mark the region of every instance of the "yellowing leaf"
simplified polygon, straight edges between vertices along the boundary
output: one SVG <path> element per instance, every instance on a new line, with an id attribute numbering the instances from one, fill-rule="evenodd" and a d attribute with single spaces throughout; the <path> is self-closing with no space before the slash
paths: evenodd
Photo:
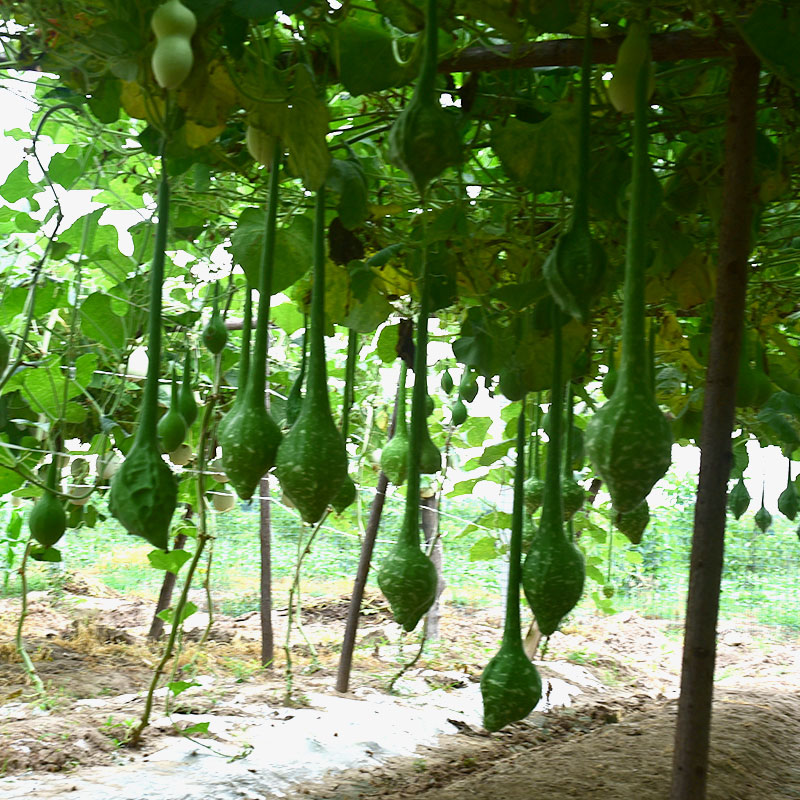
<path id="1" fill-rule="evenodd" d="M 238 103 L 238 94 L 222 62 L 211 62 L 206 70 L 194 69 L 190 78 L 178 92 L 178 103 L 185 111 L 187 118 L 201 126 L 209 128 L 224 128 L 231 109 Z"/>
<path id="2" fill-rule="evenodd" d="M 136 82 L 122 81 L 120 100 L 121 105 L 128 115 L 133 118 L 146 120 L 152 124 L 163 118 L 164 110 L 164 101 L 159 97 L 145 94 L 141 86 Z"/>
<path id="3" fill-rule="evenodd" d="M 192 148 L 199 148 L 208 144 L 219 136 L 226 128 L 225 124 L 218 125 L 213 127 L 206 127 L 191 120 L 187 120 L 185 127 L 185 137 L 187 145 Z"/>
<path id="4" fill-rule="evenodd" d="M 318 97 L 309 72 L 303 66 L 296 70 L 295 84 L 289 99 L 289 105 L 284 134 L 289 153 L 288 166 L 293 173 L 300 176 L 307 189 L 315 191 L 321 187 L 326 177 L 331 160 L 326 139 L 328 128 L 328 111 L 324 101 Z"/>

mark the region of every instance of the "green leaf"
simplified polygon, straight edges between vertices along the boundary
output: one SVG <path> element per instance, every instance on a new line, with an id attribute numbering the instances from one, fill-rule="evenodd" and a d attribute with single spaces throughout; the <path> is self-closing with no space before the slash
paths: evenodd
<path id="1" fill-rule="evenodd" d="M 380 332 L 376 346 L 376 353 L 383 363 L 390 363 L 394 361 L 398 358 L 396 349 L 398 344 L 399 336 L 399 325 L 387 325 Z"/>
<path id="2" fill-rule="evenodd" d="M 285 124 L 284 137 L 289 154 L 288 159 L 288 167 L 290 171 L 301 178 L 307 189 L 317 191 L 323 184 L 329 169 L 331 159 L 326 138 L 328 131 L 328 111 L 325 102 L 318 97 L 309 71 L 300 65 L 295 72 L 295 83 L 289 101 L 290 105 Z"/>
<path id="3" fill-rule="evenodd" d="M 125 346 L 127 330 L 124 321 L 119 315 L 115 313 L 112 298 L 101 292 L 93 292 L 81 303 L 80 311 L 82 326 L 82 331 L 85 335 L 99 343 L 116 351 L 120 351 Z"/>
<path id="4" fill-rule="evenodd" d="M 735 15 L 731 15 L 742 36 L 768 68 L 782 80 L 796 89 L 800 89 L 800 60 L 797 56 L 797 43 L 800 38 L 800 11 L 795 4 L 766 0 L 758 4 L 744 21 Z"/>
<path id="5" fill-rule="evenodd" d="M 800 437 L 798 430 L 800 415 L 800 397 L 781 390 L 781 392 L 775 392 L 759 412 L 757 418 L 773 431 L 783 445 L 793 450 L 800 445 Z"/>
<path id="6" fill-rule="evenodd" d="M 192 682 L 178 680 L 167 683 L 167 688 L 175 697 L 187 690 L 197 686 L 201 686 L 201 684 L 195 681 L 190 681 Z"/>
<path id="7" fill-rule="evenodd" d="M 115 78 L 106 75 L 99 83 L 88 100 L 88 105 L 93 114 L 101 123 L 112 124 L 118 120 L 120 112 L 121 82 Z"/>
<path id="8" fill-rule="evenodd" d="M 56 563 L 61 562 L 62 559 L 60 551 L 54 547 L 36 546 L 31 548 L 29 555 L 34 561 Z"/>
<path id="9" fill-rule="evenodd" d="M 479 477 L 473 478 L 457 482 L 447 496 L 450 497 L 454 497 L 464 495 L 471 495 L 478 482 L 484 480 L 483 476 Z"/>
<path id="10" fill-rule="evenodd" d="M 182 622 L 197 611 L 198 609 L 196 605 L 189 600 L 185 605 L 179 622 Z M 170 607 L 159 612 L 157 616 L 168 624 L 173 624 L 174 613 L 174 609 Z"/>
<path id="11" fill-rule="evenodd" d="M 271 309 L 270 314 L 270 319 L 289 335 L 290 335 L 304 326 L 304 320 L 303 316 L 294 303 L 284 303 Z"/>
<path id="12" fill-rule="evenodd" d="M 192 555 L 181 549 L 177 549 L 169 551 L 165 551 L 156 549 L 148 553 L 148 560 L 153 568 L 170 572 L 177 575 L 181 567 L 192 558 Z"/>
<path id="13" fill-rule="evenodd" d="M 80 149 L 76 146 L 72 146 L 63 153 L 57 153 L 52 157 L 48 166 L 48 176 L 55 182 L 68 189 L 81 177 L 85 170 L 85 166 L 82 159 L 75 157 Z"/>
<path id="14" fill-rule="evenodd" d="M 0 466 L 0 495 L 13 491 L 21 487 L 25 482 L 24 478 L 16 472 L 5 466 Z"/>
<path id="15" fill-rule="evenodd" d="M 93 353 L 85 353 L 76 359 L 75 364 L 75 381 L 81 386 L 85 388 L 89 387 L 98 364 L 98 356 Z"/>
<path id="16" fill-rule="evenodd" d="M 497 558 L 500 554 L 497 548 L 497 540 L 492 536 L 485 536 L 476 542 L 470 547 L 469 556 L 469 561 L 492 560 Z"/>
<path id="17" fill-rule="evenodd" d="M 342 225 L 349 230 L 359 226 L 368 218 L 368 186 L 366 177 L 360 163 L 354 159 L 343 160 L 339 159 L 332 159 L 326 182 L 326 186 L 340 195 L 337 210 Z"/>
<path id="18" fill-rule="evenodd" d="M 27 161 L 23 161 L 10 173 L 2 186 L 0 186 L 0 196 L 10 204 L 15 203 L 21 199 L 32 197 L 39 188 L 30 181 L 28 165 Z"/>
<path id="19" fill-rule="evenodd" d="M 181 734 L 185 736 L 189 736 L 200 733 L 208 733 L 210 722 L 208 721 L 196 723 L 181 730 Z"/>
<path id="20" fill-rule="evenodd" d="M 232 12 L 241 17 L 257 20 L 264 20 L 272 17 L 281 11 L 287 14 L 296 14 L 311 4 L 312 0 L 233 0 L 231 7 Z"/>

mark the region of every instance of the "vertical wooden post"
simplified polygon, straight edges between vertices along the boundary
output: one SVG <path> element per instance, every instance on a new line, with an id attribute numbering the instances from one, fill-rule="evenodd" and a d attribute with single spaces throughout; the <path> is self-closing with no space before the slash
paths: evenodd
<path id="1" fill-rule="evenodd" d="M 716 641 L 726 517 L 727 484 L 733 459 L 731 443 L 748 274 L 748 258 L 752 244 L 754 186 L 753 173 L 759 64 L 752 52 L 742 46 L 737 51 L 731 76 L 725 150 L 722 215 L 720 224 L 717 281 L 704 400 L 700 468 L 694 520 L 681 681 L 670 800 L 703 800 L 706 795 Z"/>
<path id="2" fill-rule="evenodd" d="M 269 478 L 266 474 L 260 481 L 260 555 L 261 559 L 260 570 L 260 613 L 261 635 L 261 664 L 265 667 L 271 667 L 274 657 L 274 635 L 272 621 L 271 583 L 271 515 Z"/>
<path id="3" fill-rule="evenodd" d="M 441 538 L 438 538 L 439 524 L 439 496 L 431 489 L 427 489 L 422 492 L 421 499 L 421 523 L 426 546 L 430 553 L 430 557 L 436 568 L 438 579 L 436 599 L 426 614 L 425 620 L 426 630 L 426 640 L 431 641 L 437 641 L 440 636 L 440 622 L 441 614 L 440 597 L 445 587 L 445 583 L 443 575 L 443 546 Z M 432 550 L 431 545 L 435 540 Z"/>

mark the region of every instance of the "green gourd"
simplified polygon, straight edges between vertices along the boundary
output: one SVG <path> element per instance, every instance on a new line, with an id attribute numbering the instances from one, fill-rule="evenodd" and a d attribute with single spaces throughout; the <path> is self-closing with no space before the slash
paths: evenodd
<path id="1" fill-rule="evenodd" d="M 789 460 L 787 483 L 786 487 L 780 495 L 778 499 L 778 508 L 780 512 L 790 520 L 794 521 L 798 512 L 798 502 L 799 500 L 797 490 L 791 476 L 791 460 Z"/>
<path id="2" fill-rule="evenodd" d="M 565 427 L 566 431 L 563 461 L 563 470 L 561 486 L 562 501 L 564 516 L 564 521 L 568 521 L 583 507 L 585 500 L 585 488 L 574 479 L 572 470 L 573 452 L 573 442 L 575 431 L 573 423 L 573 395 L 570 382 L 567 394 Z"/>
<path id="3" fill-rule="evenodd" d="M 178 408 L 185 422 L 187 430 L 191 428 L 197 417 L 198 411 L 192 387 L 191 350 L 187 349 L 184 359 L 184 366 L 178 401 Z"/>
<path id="4" fill-rule="evenodd" d="M 411 99 L 395 120 L 389 132 L 389 161 L 410 175 L 419 193 L 423 194 L 429 183 L 447 167 L 458 164 L 461 159 L 461 144 L 457 124 L 453 116 L 440 106 L 435 91 L 438 49 L 437 0 L 426 0 L 425 40 L 420 74 Z"/>
<path id="5" fill-rule="evenodd" d="M 530 477 L 525 481 L 524 490 L 525 507 L 528 514 L 533 514 L 541 507 L 544 490 L 544 481 L 535 475 Z"/>
<path id="6" fill-rule="evenodd" d="M 440 384 L 443 391 L 448 395 L 452 393 L 454 386 L 454 382 L 449 370 L 445 369 L 442 374 Z"/>
<path id="7" fill-rule="evenodd" d="M 346 445 L 349 434 L 350 411 L 354 402 L 356 366 L 359 354 L 358 341 L 358 333 L 350 328 L 348 335 L 348 345 L 343 400 L 341 430 L 342 438 Z M 348 473 L 339 490 L 331 502 L 335 511 L 339 514 L 355 502 L 357 495 L 357 487 Z"/>
<path id="8" fill-rule="evenodd" d="M 426 394 L 425 411 L 426 417 L 430 417 L 434 413 L 435 407 L 435 402 L 430 394 Z"/>
<path id="9" fill-rule="evenodd" d="M 67 516 L 63 505 L 56 493 L 58 474 L 58 458 L 54 453 L 48 470 L 46 484 L 46 488 L 41 496 L 34 504 L 29 515 L 28 524 L 32 537 L 38 542 L 46 547 L 50 547 L 56 544 L 64 534 L 67 526 Z"/>
<path id="10" fill-rule="evenodd" d="M 241 401 L 235 403 L 220 423 L 222 430 L 218 437 L 222 450 L 223 469 L 240 498 L 247 500 L 251 498 L 264 474 L 274 466 L 281 435 L 280 429 L 266 409 L 266 364 L 278 197 L 282 151 L 280 141 L 276 139 L 273 166 L 269 173 L 268 196 L 259 277 L 259 301 L 252 355 L 252 366 L 248 360 L 247 379 Z"/>
<path id="11" fill-rule="evenodd" d="M 435 600 L 438 582 L 436 569 L 432 561 L 420 548 L 420 474 L 419 465 L 425 420 L 424 409 L 426 390 L 425 370 L 427 362 L 428 318 L 430 302 L 427 284 L 427 268 L 424 262 L 421 280 L 421 296 L 417 327 L 417 340 L 414 354 L 415 378 L 412 394 L 411 421 L 409 433 L 408 480 L 404 515 L 397 540 L 382 562 L 378 574 L 378 584 L 390 605 L 395 621 L 407 631 L 413 630 Z"/>
<path id="12" fill-rule="evenodd" d="M 168 409 L 158 422 L 157 430 L 163 451 L 168 453 L 174 451 L 184 440 L 187 429 L 187 424 L 180 410 L 178 381 L 174 368 L 171 383 L 171 401 Z"/>
<path id="13" fill-rule="evenodd" d="M 10 344 L 4 333 L 0 330 L 0 376 L 3 375 L 8 367 L 10 356 Z"/>
<path id="14" fill-rule="evenodd" d="M 562 364 L 562 338 L 560 324 L 553 327 L 553 380 L 551 394 L 550 442 L 547 451 L 545 482 L 540 521 L 523 566 L 522 583 L 526 597 L 543 635 L 549 636 L 556 630 L 564 616 L 572 610 L 582 595 L 585 577 L 585 566 L 583 554 L 567 536 L 564 530 L 564 514 L 561 492 L 562 454 L 561 433 L 563 405 Z"/>
<path id="15" fill-rule="evenodd" d="M 754 518 L 757 527 L 764 533 L 769 529 L 772 523 L 772 517 L 765 507 L 764 502 L 764 487 L 762 483 L 762 491 L 761 506 L 756 513 Z"/>
<path id="16" fill-rule="evenodd" d="M 517 447 L 511 536 L 509 550 L 508 582 L 504 631 L 499 651 L 489 662 L 483 672 L 480 683 L 484 711 L 483 718 L 484 726 L 487 730 L 496 731 L 508 724 L 525 718 L 534 708 L 542 697 L 542 682 L 537 670 L 525 653 L 520 630 L 520 582 L 523 528 L 525 418 L 523 397 L 523 409 L 518 417 Z"/>
<path id="17" fill-rule="evenodd" d="M 648 504 L 646 500 L 630 512 L 622 513 L 615 511 L 613 513 L 613 522 L 616 528 L 628 538 L 632 544 L 637 545 L 641 542 L 644 531 L 649 523 L 650 517 Z"/>
<path id="18" fill-rule="evenodd" d="M 646 175 L 649 169 L 647 146 L 648 140 L 646 117 L 647 110 L 646 91 L 648 65 L 644 64 L 640 70 L 637 92 L 637 105 L 634 126 L 634 148 L 632 190 L 628 227 L 622 330 L 622 353 L 618 381 L 612 396 L 590 419 L 586 431 L 586 451 L 597 472 L 609 491 L 614 508 L 621 513 L 631 511 L 645 499 L 656 482 L 666 473 L 671 461 L 672 436 L 669 424 L 655 401 L 650 380 L 645 333 L 645 276 L 647 223 L 642 211 L 645 205 Z"/>
<path id="19" fill-rule="evenodd" d="M 463 402 L 470 403 L 474 401 L 478 391 L 477 377 L 471 368 L 465 367 L 459 386 L 458 393 L 460 398 Z"/>
<path id="20" fill-rule="evenodd" d="M 609 98 L 617 110 L 627 114 L 634 113 L 636 104 L 638 75 L 643 64 L 647 67 L 645 90 L 645 100 L 649 99 L 654 89 L 654 74 L 649 59 L 648 34 L 646 26 L 642 22 L 634 21 L 627 27 L 626 36 L 619 48 L 613 76 L 608 85 Z"/>
<path id="21" fill-rule="evenodd" d="M 245 290 L 241 347 L 239 361 L 237 379 L 237 390 L 232 403 L 228 411 L 220 420 L 217 427 L 217 440 L 221 441 L 227 426 L 231 420 L 237 417 L 235 411 L 243 400 L 247 387 L 250 364 L 250 346 L 252 322 L 252 290 L 248 283 Z"/>
<path id="22" fill-rule="evenodd" d="M 307 341 L 308 337 L 304 335 L 302 345 L 300 369 L 296 378 L 291 387 L 286 399 L 285 414 L 286 425 L 290 427 L 294 424 L 300 413 L 303 399 L 302 390 L 306 372 L 307 354 Z M 306 330 L 308 330 L 308 322 L 306 319 Z"/>
<path id="23" fill-rule="evenodd" d="M 219 285 L 215 283 L 212 295 L 212 312 L 210 318 L 202 332 L 202 338 L 205 345 L 212 354 L 217 355 L 222 352 L 227 342 L 228 334 L 219 309 Z"/>
<path id="24" fill-rule="evenodd" d="M 542 270 L 550 294 L 559 306 L 567 313 L 583 324 L 589 320 L 591 308 L 602 289 L 606 266 L 606 257 L 600 245 L 592 238 L 589 225 L 589 202 L 591 73 L 592 69 L 590 15 L 587 15 L 587 30 L 584 38 L 583 59 L 581 74 L 580 116 L 578 160 L 578 181 L 572 218 L 566 230 L 559 238 L 543 265 Z M 504 391 L 505 397 L 512 397 Z"/>
<path id="25" fill-rule="evenodd" d="M 750 504 L 751 498 L 741 476 L 738 481 L 728 496 L 728 507 L 735 519 L 739 519 L 748 509 Z"/>
<path id="26" fill-rule="evenodd" d="M 438 472 L 441 468 L 441 463 L 442 459 L 441 452 L 431 439 L 427 424 L 424 420 L 422 432 L 422 440 L 419 465 L 420 471 L 424 474 L 433 474 Z"/>
<path id="27" fill-rule="evenodd" d="M 161 293 L 163 281 L 165 252 L 167 240 L 169 202 L 169 189 L 165 159 L 162 153 L 162 171 L 158 193 L 158 218 L 153 258 L 150 273 L 150 294 L 148 336 L 148 366 L 141 409 L 134 441 L 124 461 L 111 480 L 108 502 L 111 514 L 132 534 L 142 537 L 155 547 L 166 550 L 169 543 L 168 537 L 171 520 L 177 503 L 178 485 L 176 478 L 161 456 L 157 433 L 158 397 L 161 345 Z"/>
<path id="28" fill-rule="evenodd" d="M 465 405 L 459 397 L 457 397 L 450 406 L 451 420 L 451 424 L 455 427 L 462 425 L 466 420 L 468 416 L 468 411 Z"/>
<path id="29" fill-rule="evenodd" d="M 157 82 L 162 88 L 176 89 L 184 82 L 191 72 L 194 61 L 191 39 L 196 29 L 196 16 L 178 0 L 167 0 L 155 10 L 151 18 L 151 28 L 156 36 L 157 42 L 152 55 L 151 66 Z"/>
<path id="30" fill-rule="evenodd" d="M 611 399 L 613 395 L 619 376 L 615 356 L 615 348 L 613 342 L 608 350 L 607 355 L 608 368 L 606 373 L 603 378 L 601 385 L 603 392 L 607 399 Z"/>
<path id="31" fill-rule="evenodd" d="M 396 407 L 396 418 L 393 436 L 383 449 L 381 453 L 380 464 L 382 470 L 393 485 L 400 486 L 405 480 L 408 471 L 409 437 L 406 415 L 406 390 L 407 366 L 405 361 L 401 361 Z"/>
<path id="32" fill-rule="evenodd" d="M 328 393 L 324 335 L 325 317 L 325 186 L 317 191 L 314 226 L 313 249 L 314 255 L 310 321 L 307 391 L 299 416 L 280 444 L 274 470 L 284 492 L 306 523 L 317 523 L 335 497 L 346 477 L 348 460 L 343 437 L 332 417 Z"/>

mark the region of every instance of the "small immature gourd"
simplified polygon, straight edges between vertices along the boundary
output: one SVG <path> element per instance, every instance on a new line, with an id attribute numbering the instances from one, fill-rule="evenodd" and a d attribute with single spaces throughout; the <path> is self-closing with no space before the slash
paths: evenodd
<path id="1" fill-rule="evenodd" d="M 50 547 L 56 544 L 65 533 L 67 522 L 66 512 L 60 499 L 55 493 L 57 487 L 58 473 L 57 458 L 54 454 L 47 473 L 46 488 L 41 496 L 34 504 L 29 515 L 28 524 L 32 537 L 43 546 Z"/>
<path id="2" fill-rule="evenodd" d="M 347 359 L 345 373 L 345 384 L 343 397 L 341 431 L 343 441 L 347 444 L 349 433 L 350 412 L 355 398 L 356 369 L 359 358 L 359 346 L 358 333 L 350 328 L 348 336 Z M 348 473 L 339 490 L 330 503 L 339 515 L 357 500 L 357 486 Z"/>
<path id="3" fill-rule="evenodd" d="M 523 566 L 522 583 L 525 595 L 543 635 L 548 636 L 556 630 L 564 616 L 572 610 L 582 595 L 585 577 L 585 566 L 583 554 L 567 536 L 564 529 L 564 514 L 561 493 L 561 459 L 562 447 L 561 434 L 563 407 L 562 362 L 562 345 L 561 326 L 556 324 L 553 329 L 553 342 L 554 350 L 549 432 L 550 441 L 547 452 L 545 483 L 540 520 Z"/>
<path id="4" fill-rule="evenodd" d="M 735 519 L 739 519 L 748 509 L 750 504 L 751 498 L 741 476 L 729 494 L 728 499 L 728 507 Z"/>
<path id="5" fill-rule="evenodd" d="M 405 480 L 408 471 L 409 437 L 406 415 L 406 390 L 407 368 L 406 362 L 401 360 L 396 406 L 396 418 L 393 436 L 381 451 L 380 464 L 382 470 L 393 485 L 400 486 Z"/>
<path id="6" fill-rule="evenodd" d="M 151 27 L 157 39 L 157 43 L 152 56 L 151 64 L 157 83 L 164 89 L 177 89 L 190 74 L 194 60 L 191 44 L 191 39 L 196 29 L 196 16 L 178 0 L 168 0 L 155 10 L 151 18 Z"/>
<path id="7" fill-rule="evenodd" d="M 645 332 L 645 280 L 647 221 L 644 214 L 647 173 L 649 169 L 646 116 L 647 112 L 646 89 L 648 67 L 645 62 L 639 71 L 634 132 L 633 174 L 627 240 L 622 331 L 622 353 L 618 380 L 612 397 L 590 418 L 586 431 L 586 452 L 610 494 L 614 508 L 621 513 L 632 511 L 646 498 L 653 486 L 666 472 L 671 461 L 672 436 L 669 424 L 655 401 L 650 377 Z"/>
<path id="8" fill-rule="evenodd" d="M 203 342 L 207 348 L 212 354 L 217 355 L 222 352 L 227 342 L 228 336 L 227 330 L 219 310 L 219 289 L 218 284 L 215 284 L 212 296 L 212 312 L 209 320 L 203 330 L 202 335 Z"/>
<path id="9" fill-rule="evenodd" d="M 478 391 L 477 377 L 472 369 L 465 367 L 459 386 L 458 393 L 461 400 L 466 403 L 470 403 L 474 401 Z"/>
<path id="10" fill-rule="evenodd" d="M 184 366 L 178 401 L 178 408 L 184 419 L 187 429 L 190 429 L 196 420 L 198 411 L 192 388 L 191 351 L 187 349 L 184 359 Z"/>
<path id="11" fill-rule="evenodd" d="M 162 448 L 166 452 L 173 452 L 184 440 L 187 429 L 187 424 L 180 410 L 179 391 L 176 373 L 173 368 L 171 387 L 171 401 L 168 409 L 159 421 L 157 429 Z"/>
<path id="12" fill-rule="evenodd" d="M 162 171 L 158 195 L 158 219 L 153 258 L 150 273 L 150 295 L 148 333 L 148 368 L 139 420 L 133 444 L 123 463 L 112 477 L 108 500 L 110 513 L 131 533 L 142 537 L 155 547 L 167 550 L 170 523 L 177 503 L 178 485 L 174 475 L 162 458 L 157 435 L 158 395 L 161 343 L 161 296 L 168 225 L 169 193 L 166 165 L 162 156 Z"/>
<path id="13" fill-rule="evenodd" d="M 524 488 L 524 494 L 525 508 L 528 514 L 533 514 L 541 507 L 544 489 L 544 482 L 536 476 L 531 476 L 525 481 Z"/>
<path id="14" fill-rule="evenodd" d="M 564 521 L 568 521 L 583 507 L 585 500 L 585 489 L 579 482 L 574 479 L 572 467 L 573 457 L 573 447 L 576 430 L 573 424 L 573 397 L 571 387 L 567 393 L 566 435 L 564 443 L 563 468 L 561 487 Z"/>
<path id="15" fill-rule="evenodd" d="M 778 510 L 792 522 L 796 518 L 798 511 L 798 505 L 800 501 L 797 490 L 791 476 L 791 460 L 790 460 L 786 487 L 780 495 L 778 499 Z"/>
<path id="16" fill-rule="evenodd" d="M 285 418 L 286 424 L 289 428 L 294 424 L 298 417 L 302 408 L 303 396 L 302 391 L 306 372 L 307 350 L 307 341 L 308 337 L 304 335 L 303 339 L 300 369 L 293 383 L 287 396 L 285 407 Z M 306 329 L 308 329 L 308 324 L 306 320 Z"/>
<path id="17" fill-rule="evenodd" d="M 252 318 L 252 290 L 248 283 L 245 288 L 245 293 L 241 345 L 237 378 L 237 390 L 231 406 L 228 411 L 220 420 L 217 426 L 217 440 L 221 441 L 225 428 L 230 420 L 236 417 L 235 410 L 242 401 L 245 395 L 248 379 L 250 360 L 250 353 Z"/>
<path id="18" fill-rule="evenodd" d="M 487 665 L 482 675 L 480 684 L 484 710 L 484 726 L 487 730 L 496 731 L 510 723 L 525 718 L 541 700 L 542 688 L 541 679 L 535 667 L 525 653 L 520 630 L 520 568 L 522 553 L 523 517 L 525 422 L 524 399 L 519 417 L 517 436 L 517 451 L 512 518 L 512 528 L 509 552 L 508 582 L 504 631 L 500 649 Z"/>
<path id="19" fill-rule="evenodd" d="M 468 416 L 468 412 L 466 406 L 459 397 L 457 397 L 452 403 L 450 407 L 451 417 L 451 424 L 455 427 L 462 425 L 466 420 Z"/>
<path id="20" fill-rule="evenodd" d="M 453 378 L 450 374 L 449 370 L 445 369 L 442 374 L 440 381 L 440 384 L 443 391 L 448 395 L 452 393 L 454 386 Z"/>
<path id="21" fill-rule="evenodd" d="M 648 502 L 645 499 L 641 504 L 631 511 L 624 514 L 617 511 L 613 511 L 613 522 L 616 528 L 628 538 L 632 544 L 637 545 L 641 542 L 643 533 L 649 523 L 650 518 Z"/>
<path id="22" fill-rule="evenodd" d="M 754 518 L 756 525 L 762 533 L 766 533 L 772 524 L 772 516 L 765 507 L 764 502 L 764 497 L 765 493 L 763 483 L 762 485 L 762 494 L 761 505 Z"/>
<path id="23" fill-rule="evenodd" d="M 0 330 L 0 377 L 4 374 L 8 366 L 10 357 L 10 344 L 4 333 Z"/>
<path id="24" fill-rule="evenodd" d="M 328 393 L 324 335 L 325 315 L 325 185 L 317 192 L 315 213 L 313 280 L 309 333 L 309 355 L 307 391 L 299 416 L 281 442 L 276 456 L 275 473 L 285 494 L 297 509 L 305 523 L 317 523 L 337 494 L 347 475 L 348 459 L 342 435 L 332 417 Z"/>

